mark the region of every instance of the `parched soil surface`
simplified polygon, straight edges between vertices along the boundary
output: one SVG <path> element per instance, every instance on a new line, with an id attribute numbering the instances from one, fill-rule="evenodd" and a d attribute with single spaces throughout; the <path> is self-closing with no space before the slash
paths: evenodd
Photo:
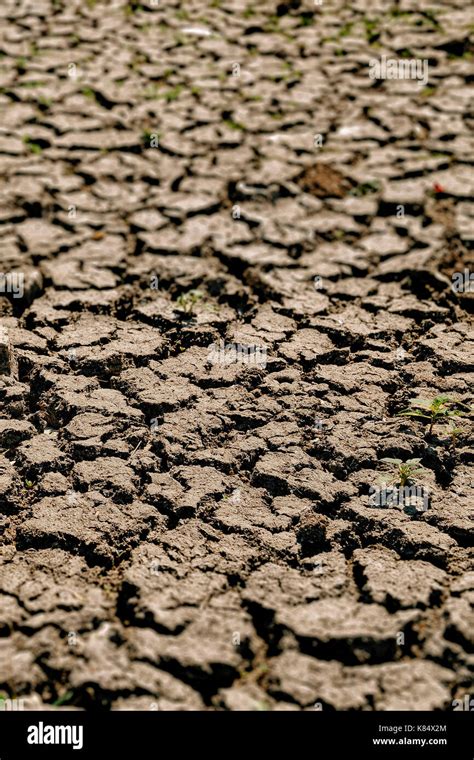
<path id="1" fill-rule="evenodd" d="M 472 16 L 464 0 L 404 2 L 236 0 L 112 0 L 3 0 L 0 11 L 0 141 L 2 184 L 0 204 L 0 272 L 24 274 L 24 297 L 0 293 L 0 690 L 33 706 L 115 709 L 448 710 L 471 689 L 473 660 L 472 445 L 466 420 L 454 444 L 441 424 L 430 433 L 423 421 L 397 416 L 413 396 L 447 395 L 464 404 L 471 402 L 474 345 L 470 325 L 474 293 L 452 291 L 451 274 L 473 270 L 472 65 Z M 417 480 L 431 494 L 427 510 L 371 506 L 369 493 L 385 470 L 381 457 L 420 458 L 424 469 Z M 429 61 L 429 81 L 370 79 L 370 61 L 383 55 Z M 267 362 L 210 360 L 210 344 L 256 347 Z"/>

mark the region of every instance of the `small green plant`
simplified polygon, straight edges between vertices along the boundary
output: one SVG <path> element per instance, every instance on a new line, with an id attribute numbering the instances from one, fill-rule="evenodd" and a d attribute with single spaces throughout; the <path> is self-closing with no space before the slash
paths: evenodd
<path id="1" fill-rule="evenodd" d="M 426 9 L 428 10 L 421 11 L 422 19 L 422 23 L 427 23 L 432 25 L 437 31 L 441 31 L 442 27 L 437 18 L 434 11 L 430 9 Z"/>
<path id="2" fill-rule="evenodd" d="M 159 141 L 161 137 L 161 132 L 152 131 L 146 128 L 142 131 L 141 140 L 142 144 L 146 149 L 158 146 Z"/>
<path id="3" fill-rule="evenodd" d="M 53 706 L 59 707 L 60 706 L 71 702 L 71 701 L 74 697 L 74 692 L 72 691 L 68 691 L 63 694 L 63 695 L 58 697 L 54 703 L 53 701 Z"/>
<path id="4" fill-rule="evenodd" d="M 457 59 L 472 60 L 474 54 L 470 51 L 468 50 L 461 53 L 459 55 L 455 54 L 448 54 L 448 59 L 453 60 L 453 59 Z"/>
<path id="5" fill-rule="evenodd" d="M 23 137 L 23 141 L 25 145 L 28 149 L 31 152 L 35 154 L 41 154 L 42 152 L 42 147 L 28 136 L 27 135 Z"/>
<path id="6" fill-rule="evenodd" d="M 351 22 L 344 24 L 342 28 L 340 30 L 338 36 L 340 37 L 344 37 L 349 35 L 352 29 L 354 24 Z"/>
<path id="7" fill-rule="evenodd" d="M 224 119 L 224 124 L 229 128 L 233 130 L 241 130 L 239 131 L 245 130 L 245 126 L 242 124 L 231 119 L 226 119 L 225 121 Z"/>
<path id="8" fill-rule="evenodd" d="M 315 14 L 307 12 L 309 13 L 303 13 L 300 17 L 300 21 L 299 26 L 302 27 L 311 26 L 314 22 L 314 15 Z"/>
<path id="9" fill-rule="evenodd" d="M 158 97 L 164 98 L 168 104 L 169 103 L 172 102 L 178 98 L 183 90 L 183 86 L 178 85 L 164 93 L 159 95 Z"/>
<path id="10" fill-rule="evenodd" d="M 397 8 L 393 8 L 390 15 L 395 18 L 406 19 L 411 19 L 413 12 L 411 11 L 402 11 Z"/>
<path id="11" fill-rule="evenodd" d="M 463 427 L 458 427 L 454 421 L 451 421 L 451 425 L 448 431 L 448 433 L 452 447 L 454 448 L 456 445 L 460 436 L 461 436 L 464 431 Z"/>
<path id="12" fill-rule="evenodd" d="M 431 400 L 422 398 L 415 398 L 410 400 L 408 408 L 398 413 L 399 416 L 413 417 L 429 421 L 429 435 L 432 434 L 434 425 L 442 421 L 449 421 L 451 418 L 461 416 L 462 412 L 457 409 L 452 408 L 457 402 L 444 395 L 439 395 Z"/>
<path id="13" fill-rule="evenodd" d="M 273 32 L 278 31 L 278 29 L 280 21 L 280 17 L 276 15 L 272 15 L 268 17 L 268 20 L 263 29 L 267 32 Z"/>
<path id="14" fill-rule="evenodd" d="M 81 91 L 82 95 L 90 99 L 95 100 L 96 98 L 95 92 L 89 87 L 83 87 Z"/>
<path id="15" fill-rule="evenodd" d="M 366 18 L 363 21 L 365 28 L 367 40 L 369 44 L 373 44 L 378 40 L 380 36 L 380 32 L 378 26 L 378 19 L 371 20 Z"/>
<path id="16" fill-rule="evenodd" d="M 19 83 L 20 88 L 21 87 L 28 88 L 35 88 L 40 87 L 46 84 L 47 83 L 43 80 L 31 80 L 31 81 Z"/>
<path id="17" fill-rule="evenodd" d="M 159 97 L 159 88 L 160 84 L 154 83 L 147 87 L 142 91 L 142 95 L 146 100 L 153 99 Z"/>
<path id="18" fill-rule="evenodd" d="M 176 302 L 178 306 L 178 309 L 186 314 L 192 314 L 196 305 L 204 296 L 203 292 L 198 290 L 190 290 L 189 292 L 183 293 L 178 297 Z"/>
<path id="19" fill-rule="evenodd" d="M 392 466 L 392 478 L 391 483 L 396 484 L 403 488 L 410 482 L 414 481 L 416 477 L 420 475 L 426 470 L 421 464 L 420 466 L 421 459 L 417 458 L 411 459 L 405 461 L 395 458 L 382 458 L 380 461 Z"/>
<path id="20" fill-rule="evenodd" d="M 9 709 L 8 705 L 13 702 L 17 702 L 20 704 L 24 701 L 20 698 L 16 697 L 14 692 L 10 695 L 4 691 L 0 691 L 0 711 L 7 710 Z M 21 706 L 19 709 L 23 709 Z"/>
<path id="21" fill-rule="evenodd" d="M 380 189 L 380 183 L 375 180 L 373 181 L 369 181 L 361 184 L 352 189 L 349 194 L 356 197 L 361 197 L 378 192 Z"/>
<path id="22" fill-rule="evenodd" d="M 124 12 L 126 16 L 129 16 L 137 12 L 144 11 L 144 7 L 135 1 L 137 0 L 132 0 L 124 7 Z"/>

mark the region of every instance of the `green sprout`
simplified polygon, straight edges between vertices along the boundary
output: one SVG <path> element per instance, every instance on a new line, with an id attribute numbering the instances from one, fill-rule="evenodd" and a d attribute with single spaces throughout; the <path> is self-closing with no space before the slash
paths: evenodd
<path id="1" fill-rule="evenodd" d="M 24 82 L 20 83 L 19 86 L 27 88 L 35 88 L 43 86 L 43 85 L 47 83 L 43 80 L 30 80 L 32 81 Z"/>
<path id="2" fill-rule="evenodd" d="M 406 19 L 411 19 L 413 12 L 411 11 L 402 11 L 397 8 L 393 8 L 390 15 L 395 18 Z"/>
<path id="3" fill-rule="evenodd" d="M 42 147 L 31 138 L 27 135 L 26 134 L 23 138 L 23 142 L 29 151 L 35 154 L 41 154 L 42 152 Z"/>
<path id="4" fill-rule="evenodd" d="M 434 11 L 430 9 L 426 9 L 428 10 L 421 11 L 422 18 L 421 23 L 428 23 L 432 25 L 436 30 L 441 31 L 442 27 L 437 18 Z"/>
<path id="5" fill-rule="evenodd" d="M 278 26 L 280 22 L 280 17 L 276 15 L 270 15 L 266 24 L 264 28 L 265 31 L 269 32 L 273 32 L 278 31 Z"/>
<path id="6" fill-rule="evenodd" d="M 344 37 L 349 35 L 353 28 L 354 24 L 350 22 L 343 25 L 343 26 L 340 30 L 338 36 L 340 37 Z"/>
<path id="7" fill-rule="evenodd" d="M 373 180 L 361 184 L 356 186 L 350 191 L 349 195 L 357 197 L 362 197 L 370 194 L 377 193 L 380 189 L 380 184 L 377 180 Z"/>
<path id="8" fill-rule="evenodd" d="M 83 87 L 81 91 L 82 95 L 83 95 L 88 98 L 94 100 L 97 98 L 93 89 L 89 87 Z"/>
<path id="9" fill-rule="evenodd" d="M 141 136 L 141 141 L 143 145 L 146 149 L 153 147 L 157 147 L 158 144 L 161 137 L 161 132 L 152 131 L 148 129 L 144 129 Z M 156 140 L 156 144 L 152 143 L 152 140 Z"/>
<path id="10" fill-rule="evenodd" d="M 398 413 L 399 416 L 413 417 L 429 421 L 429 435 L 431 435 L 435 424 L 441 421 L 446 421 L 453 417 L 461 416 L 462 412 L 451 407 L 457 402 L 444 395 L 439 395 L 431 400 L 420 398 L 415 398 L 410 400 L 408 408 Z"/>
<path id="11" fill-rule="evenodd" d="M 464 433 L 464 429 L 462 427 L 458 427 L 455 422 L 451 419 L 451 425 L 448 431 L 449 439 L 450 437 L 450 442 L 453 448 L 455 447 L 461 434 Z"/>
<path id="12" fill-rule="evenodd" d="M 365 18 L 363 21 L 365 28 L 367 40 L 370 44 L 374 44 L 378 40 L 380 36 L 380 32 L 378 26 L 378 19 L 372 20 Z"/>
<path id="13" fill-rule="evenodd" d="M 229 129 L 236 130 L 245 130 L 245 126 L 242 124 L 231 119 L 226 119 L 225 121 L 224 119 L 224 123 Z"/>
<path id="14" fill-rule="evenodd" d="M 160 95 L 158 97 L 165 99 L 167 103 L 173 102 L 174 100 L 178 99 L 180 95 L 183 90 L 183 85 L 176 85 L 175 87 Z"/>
<path id="15" fill-rule="evenodd" d="M 196 305 L 204 296 L 203 291 L 195 290 L 191 290 L 186 293 L 181 293 L 176 302 L 178 306 L 178 309 L 186 314 L 192 314 Z"/>
<path id="16" fill-rule="evenodd" d="M 54 706 L 58 707 L 71 702 L 71 701 L 74 697 L 74 692 L 72 691 L 66 691 L 63 695 L 59 696 L 53 703 L 53 707 Z"/>
<path id="17" fill-rule="evenodd" d="M 137 0 L 132 0 L 124 7 L 124 12 L 126 16 L 130 16 L 136 12 L 144 11 L 144 7 L 135 1 Z"/>
<path id="18" fill-rule="evenodd" d="M 412 482 L 415 478 L 423 473 L 425 469 L 422 465 L 420 466 L 421 459 L 417 458 L 411 459 L 404 461 L 400 459 L 386 457 L 388 458 L 382 458 L 380 461 L 391 465 L 393 477 L 391 483 L 398 484 L 403 488 L 407 483 Z"/>
<path id="19" fill-rule="evenodd" d="M 314 15 L 311 11 L 306 13 L 302 13 L 300 17 L 300 21 L 299 25 L 300 27 L 304 27 L 312 25 L 314 22 Z"/>

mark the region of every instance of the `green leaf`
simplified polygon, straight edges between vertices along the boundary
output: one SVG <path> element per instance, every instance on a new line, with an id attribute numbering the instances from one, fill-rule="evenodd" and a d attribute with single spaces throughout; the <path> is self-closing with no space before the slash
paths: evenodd
<path id="1" fill-rule="evenodd" d="M 60 706 L 70 701 L 74 696 L 74 692 L 72 691 L 67 691 L 67 692 L 58 698 L 53 704 L 55 706 Z"/>
<path id="2" fill-rule="evenodd" d="M 420 410 L 414 410 L 416 409 L 410 410 L 409 409 L 401 412 L 399 412 L 397 416 L 403 416 L 420 417 L 426 419 L 431 419 L 431 416 L 424 413 Z"/>
<path id="3" fill-rule="evenodd" d="M 408 476 L 408 480 L 411 480 L 416 477 L 422 474 L 423 474 L 424 471 L 421 469 L 413 469 L 409 471 Z"/>
<path id="4" fill-rule="evenodd" d="M 381 461 L 387 463 L 400 465 L 401 463 L 402 465 L 402 461 L 401 459 L 385 457 L 386 458 L 381 458 L 380 462 Z"/>

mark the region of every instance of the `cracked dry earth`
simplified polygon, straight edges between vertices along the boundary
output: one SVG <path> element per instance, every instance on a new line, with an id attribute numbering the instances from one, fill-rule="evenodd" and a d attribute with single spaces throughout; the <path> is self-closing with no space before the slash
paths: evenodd
<path id="1" fill-rule="evenodd" d="M 0 690 L 35 707 L 140 710 L 306 710 L 448 710 L 471 689 L 473 660 L 472 445 L 467 427 L 454 448 L 439 425 L 431 436 L 419 421 L 396 416 L 412 396 L 445 394 L 469 404 L 473 378 L 472 293 L 453 293 L 451 275 L 473 266 L 472 75 L 472 17 L 463 0 L 402 2 L 289 2 L 240 0 L 136 2 L 4 0 L 0 11 L 1 271 L 24 273 L 24 297 L 0 294 Z M 380 477 L 380 457 L 421 457 L 431 505 L 424 513 L 369 506 L 369 490 Z M 428 59 L 430 82 L 370 80 L 369 60 L 382 55 Z M 266 365 L 210 363 L 208 345 L 221 342 L 266 348 Z M 196 288 L 204 296 L 187 312 L 181 305 Z"/>

